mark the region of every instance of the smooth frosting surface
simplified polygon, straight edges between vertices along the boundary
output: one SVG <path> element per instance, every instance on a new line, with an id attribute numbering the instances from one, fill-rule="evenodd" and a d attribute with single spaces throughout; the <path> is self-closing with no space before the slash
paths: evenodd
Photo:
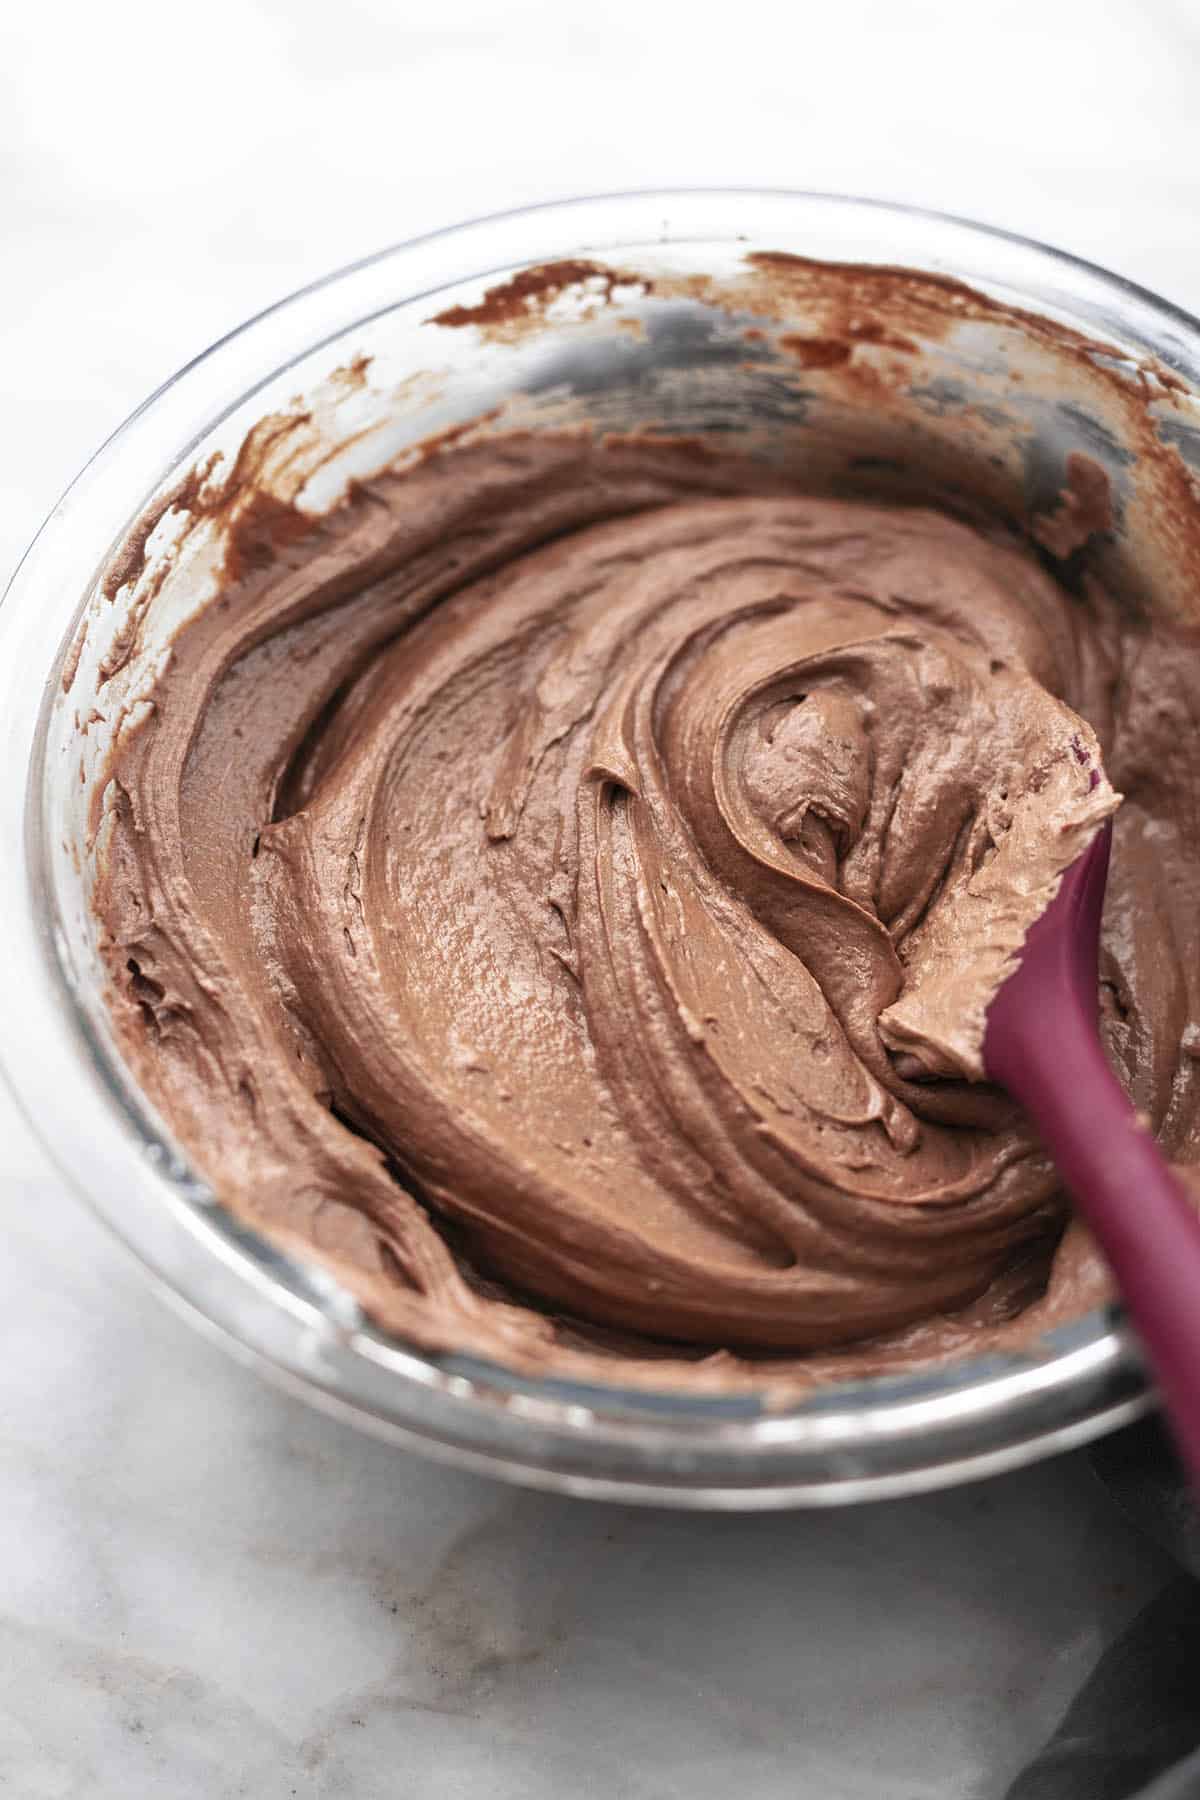
<path id="1" fill-rule="evenodd" d="M 123 1046 L 139 1078 L 225 1203 L 286 1241 L 318 1247 L 383 1322 L 427 1345 L 477 1349 L 522 1365 L 716 1384 L 872 1369 L 1009 1339 L 1096 1299 L 1104 1274 L 1077 1227 L 1057 1251 L 1065 1214 L 1053 1170 L 1012 1106 L 980 1079 L 984 1010 L 1030 925 L 1105 816 L 1123 791 L 1106 929 L 1105 1018 L 1117 1064 L 1173 1153 L 1191 1161 L 1196 1127 L 1196 878 L 1197 708 L 1187 648 L 1149 634 L 1085 577 L 1070 593 L 1024 544 L 937 513 L 805 496 L 762 467 L 662 443 L 515 437 L 453 449 L 357 489 L 328 517 L 236 515 L 220 593 L 180 632 L 144 706 L 119 737 L 104 802 L 97 904 Z"/>

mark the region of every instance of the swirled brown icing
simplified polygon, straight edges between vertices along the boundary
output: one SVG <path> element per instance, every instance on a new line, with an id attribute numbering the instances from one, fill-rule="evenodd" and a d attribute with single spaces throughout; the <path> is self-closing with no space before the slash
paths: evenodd
<path id="1" fill-rule="evenodd" d="M 518 1364 L 716 1383 L 877 1367 L 1006 1339 L 1097 1297 L 1104 1276 L 1077 1229 L 1057 1251 L 1065 1216 L 1053 1170 L 1013 1106 L 980 1078 L 983 1013 L 1031 922 L 1118 797 L 1089 773 L 1101 760 L 1128 797 L 1118 817 L 1104 966 L 1109 1043 L 1136 1098 L 1186 1161 L 1196 1136 L 1195 923 L 1196 694 L 1180 650 L 1125 616 L 1087 579 L 1071 594 L 1021 541 L 938 513 L 808 496 L 751 462 L 696 457 L 683 446 L 515 436 L 452 450 L 356 489 L 326 518 L 235 516 L 221 592 L 183 629 L 112 758 L 96 900 L 124 1050 L 167 1122 L 226 1203 L 288 1244 L 317 1248 L 384 1323 L 425 1345 L 482 1350 Z"/>

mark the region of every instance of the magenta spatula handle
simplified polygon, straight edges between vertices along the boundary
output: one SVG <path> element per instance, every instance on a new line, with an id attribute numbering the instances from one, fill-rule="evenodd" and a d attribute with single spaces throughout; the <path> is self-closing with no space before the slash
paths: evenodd
<path id="1" fill-rule="evenodd" d="M 1104 1251 L 1154 1373 L 1178 1446 L 1200 1488 L 1200 1218 L 1109 1067 L 1098 1031 L 1098 954 L 1100 922 L 1111 842 L 1111 824 L 1106 824 L 1083 856 L 1066 873 L 1054 901 L 1029 932 L 1019 965 L 994 998 L 985 1021 L 984 1061 L 988 1074 L 1019 1100 L 1034 1121 L 1076 1205 Z"/>

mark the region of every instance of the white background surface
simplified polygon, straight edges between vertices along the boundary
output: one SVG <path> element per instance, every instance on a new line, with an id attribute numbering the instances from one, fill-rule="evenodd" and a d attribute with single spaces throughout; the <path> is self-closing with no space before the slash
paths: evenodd
<path id="1" fill-rule="evenodd" d="M 19 1800 L 288 1800 L 624 1800 L 792 1800 L 993 1800 L 1054 1723 L 1105 1642 L 1162 1583 L 1164 1564 L 1127 1531 L 1078 1459 L 942 1498 L 827 1517 L 692 1519 L 524 1496 L 375 1446 L 277 1396 L 168 1316 L 62 1187 L 0 1096 L 0 1794 Z M 204 8 L 43 0 L 0 10 L 0 561 L 6 571 L 80 462 L 146 393 L 210 340 L 294 286 L 387 242 L 476 213 L 589 190 L 653 184 L 753 182 L 859 191 L 952 209 L 1058 242 L 1200 310 L 1200 11 L 1187 0 L 1085 6 L 1081 0 L 842 0 L 834 6 L 744 4 L 716 13 L 672 0 L 414 6 L 382 0 L 213 0 Z"/>

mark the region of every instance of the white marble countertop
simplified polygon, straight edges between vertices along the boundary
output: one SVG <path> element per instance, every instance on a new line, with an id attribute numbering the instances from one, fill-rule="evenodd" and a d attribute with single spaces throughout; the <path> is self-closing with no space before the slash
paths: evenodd
<path id="1" fill-rule="evenodd" d="M 998 1800 L 1112 1637 L 1163 1582 L 1167 1564 L 1126 1527 L 1079 1457 L 947 1496 L 828 1515 L 709 1519 L 586 1505 L 506 1489 L 376 1445 L 280 1396 L 172 1317 L 63 1187 L 0 1096 L 0 1544 L 0 1793 L 18 1800 L 476 1800 L 721 1800 L 738 1791 L 759 1800 Z M 717 31 L 693 5 L 464 0 L 440 18 L 378 0 L 319 8 L 305 0 L 212 0 L 200 15 L 138 0 L 91 8 L 48 0 L 0 17 L 0 226 L 3 230 L 0 566 L 9 566 L 85 455 L 148 390 L 203 345 L 287 289 L 381 244 L 470 214 L 574 192 L 656 183 L 757 182 L 867 192 L 945 207 L 1053 240 L 1200 307 L 1200 23 L 1188 0 L 1111 8 L 1012 0 L 982 10 L 946 0 L 851 0 L 811 11 L 749 0 Z"/>

